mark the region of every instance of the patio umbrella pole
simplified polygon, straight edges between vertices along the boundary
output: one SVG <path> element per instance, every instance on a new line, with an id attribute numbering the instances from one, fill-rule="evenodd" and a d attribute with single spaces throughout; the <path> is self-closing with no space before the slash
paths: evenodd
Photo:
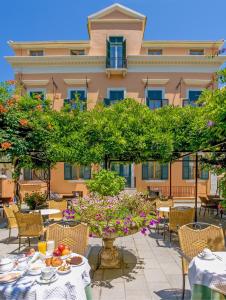
<path id="1" fill-rule="evenodd" d="M 198 193 L 198 154 L 196 151 L 195 162 L 195 222 L 197 222 L 197 209 Z"/>

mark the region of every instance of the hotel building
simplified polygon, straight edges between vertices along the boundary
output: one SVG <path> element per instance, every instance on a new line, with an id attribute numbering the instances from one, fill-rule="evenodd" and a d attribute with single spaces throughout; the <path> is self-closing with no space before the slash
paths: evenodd
<path id="1" fill-rule="evenodd" d="M 26 92 L 32 96 L 38 93 L 51 100 L 54 109 L 59 110 L 78 95 L 84 103 L 84 109 L 92 110 L 96 104 L 101 102 L 107 105 L 114 105 L 115 101 L 123 101 L 125 97 L 133 98 L 152 109 L 157 109 L 168 104 L 177 106 L 196 105 L 196 101 L 203 89 L 217 87 L 213 77 L 226 59 L 218 54 L 224 42 L 223 40 L 213 41 L 166 41 L 144 40 L 144 33 L 146 25 L 146 16 L 119 4 L 114 4 L 88 17 L 88 29 L 89 39 L 80 41 L 53 41 L 19 42 L 10 41 L 9 45 L 16 55 L 5 57 L 15 71 L 15 78 L 23 83 Z M 182 161 L 173 163 L 171 167 L 167 164 L 161 164 L 157 162 L 150 162 L 138 165 L 115 163 L 110 167 L 126 178 L 128 189 L 144 191 L 150 188 L 169 196 L 170 176 L 171 172 L 171 194 L 176 198 L 194 198 L 194 162 L 187 158 Z M 91 177 L 92 167 L 86 166 L 73 166 L 63 162 L 57 164 L 51 171 L 51 191 L 63 195 L 70 195 L 75 191 L 81 191 L 87 194 L 85 181 Z M 45 184 L 33 170 L 24 170 L 21 180 L 21 193 L 32 191 L 45 191 Z M 200 170 L 198 184 L 198 195 L 216 194 L 216 177 L 204 170 Z M 13 184 L 8 173 L 7 179 L 2 179 L 1 190 L 2 196 L 12 192 Z"/>

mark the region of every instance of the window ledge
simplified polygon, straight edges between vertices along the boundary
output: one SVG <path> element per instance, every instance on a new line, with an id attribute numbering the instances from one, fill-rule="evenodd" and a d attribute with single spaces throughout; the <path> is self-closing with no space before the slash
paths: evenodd
<path id="1" fill-rule="evenodd" d="M 159 180 L 155 179 L 149 179 L 147 180 L 143 180 L 141 181 L 150 182 L 157 182 L 155 183 L 160 182 L 166 182 L 169 180 L 167 179 L 157 179 Z"/>
<path id="2" fill-rule="evenodd" d="M 84 183 L 88 180 L 90 179 L 77 179 L 79 180 L 73 179 L 64 179 L 64 181 L 74 183 Z"/>

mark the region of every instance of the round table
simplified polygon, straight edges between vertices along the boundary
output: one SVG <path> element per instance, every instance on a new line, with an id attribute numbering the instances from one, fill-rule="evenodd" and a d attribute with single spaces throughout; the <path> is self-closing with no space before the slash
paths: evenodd
<path id="1" fill-rule="evenodd" d="M 40 212 L 42 216 L 45 216 L 59 213 L 62 212 L 58 209 L 39 209 L 41 210 L 37 210 L 35 211 Z"/>
<path id="2" fill-rule="evenodd" d="M 170 207 L 161 207 L 157 208 L 158 211 L 161 212 L 169 213 Z"/>
<path id="3" fill-rule="evenodd" d="M 50 284 L 39 284 L 36 280 L 40 275 L 33 276 L 27 275 L 16 282 L 5 284 L 0 284 L 0 298 L 1 300 L 4 294 L 4 299 L 8 300 L 12 299 L 25 300 L 31 300 L 36 299 L 40 300 L 51 299 L 66 299 L 87 300 L 86 293 L 86 288 L 91 282 L 89 273 L 90 271 L 90 267 L 87 259 L 83 257 L 84 265 L 71 267 L 71 272 L 67 274 L 62 275 L 58 275 L 58 279 L 54 282 Z"/>
<path id="4" fill-rule="evenodd" d="M 198 300 L 205 299 L 224 299 L 224 295 L 226 295 L 226 252 L 213 252 L 214 256 L 215 256 L 213 260 L 208 260 L 203 258 L 195 257 L 191 262 L 189 266 L 188 276 L 190 284 L 192 288 L 192 299 Z"/>

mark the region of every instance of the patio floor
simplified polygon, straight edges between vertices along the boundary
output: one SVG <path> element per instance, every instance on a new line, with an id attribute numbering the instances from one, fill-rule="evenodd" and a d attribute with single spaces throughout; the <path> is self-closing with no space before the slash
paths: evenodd
<path id="1" fill-rule="evenodd" d="M 176 236 L 171 246 L 169 243 L 162 240 L 162 235 L 157 235 L 153 229 L 150 234 L 146 236 L 139 233 L 126 237 L 117 239 L 116 243 L 120 249 L 123 259 L 122 269 L 112 270 L 95 270 L 92 275 L 93 300 L 149 300 L 162 299 L 166 300 L 177 299 L 181 299 L 182 286 L 181 262 L 179 253 L 177 251 L 178 244 Z M 17 231 L 13 230 L 11 239 L 8 244 L 8 230 L 4 228 L 4 223 L 0 221 L 0 255 L 4 255 L 9 253 L 14 254 L 18 253 L 18 248 Z M 96 269 L 98 254 L 101 244 L 101 240 L 96 238 L 90 238 L 91 250 L 89 258 L 90 264 L 93 270 Z M 215 217 L 207 217 L 204 222 L 214 223 L 218 225 L 222 222 L 224 227 L 226 222 Z M 187 280 L 186 287 L 186 295 L 185 299 L 190 299 L 190 288 Z"/>

